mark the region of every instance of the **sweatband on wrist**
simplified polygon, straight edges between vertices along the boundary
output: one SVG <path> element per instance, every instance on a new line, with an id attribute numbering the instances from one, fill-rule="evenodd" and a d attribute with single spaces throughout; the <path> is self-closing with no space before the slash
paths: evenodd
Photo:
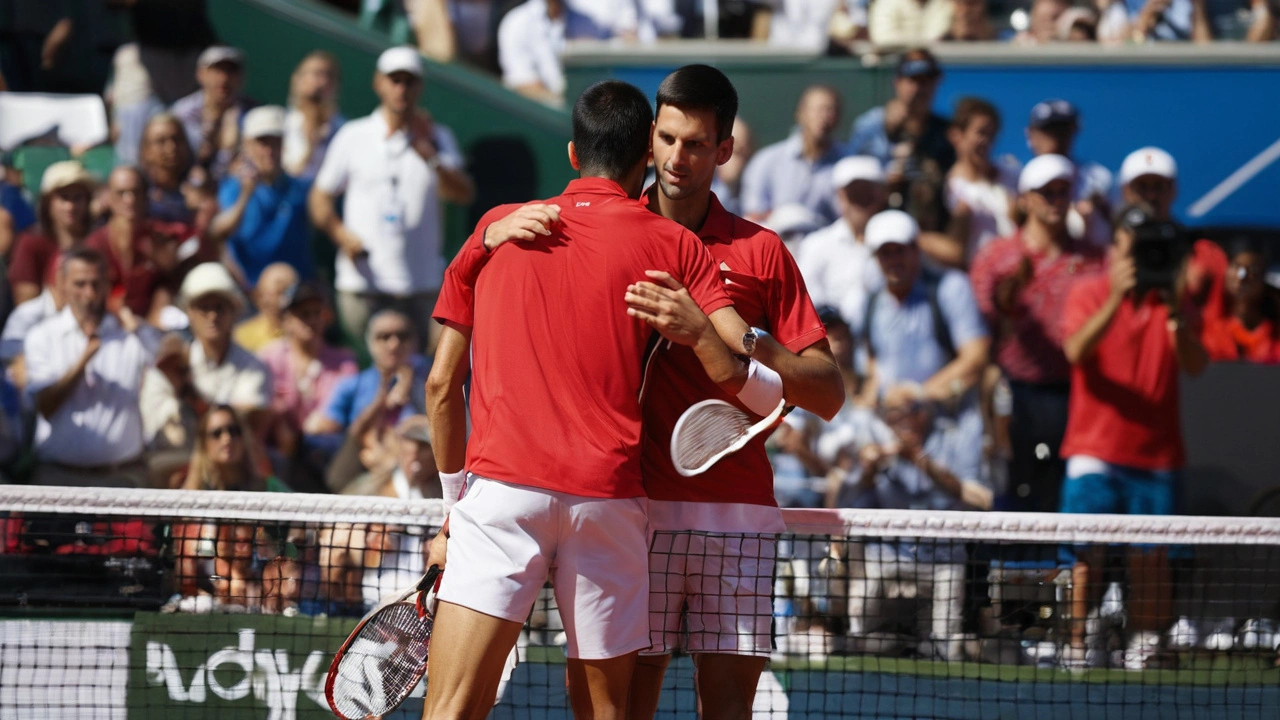
<path id="1" fill-rule="evenodd" d="M 466 480 L 467 473 L 464 469 L 453 473 L 438 473 L 441 484 L 445 515 L 447 516 L 455 503 L 460 499 Z"/>
<path id="2" fill-rule="evenodd" d="M 746 407 L 754 413 L 761 416 L 767 416 L 775 410 L 783 398 L 783 384 L 781 376 L 774 370 L 752 359 L 749 366 L 747 380 L 737 397 Z"/>

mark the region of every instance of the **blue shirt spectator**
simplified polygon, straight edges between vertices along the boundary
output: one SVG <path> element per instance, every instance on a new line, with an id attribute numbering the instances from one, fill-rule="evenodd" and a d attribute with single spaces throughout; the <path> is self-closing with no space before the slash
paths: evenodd
<path id="1" fill-rule="evenodd" d="M 955 349 L 977 339 L 986 339 L 988 335 L 968 279 L 961 272 L 948 270 L 936 276 L 922 271 L 906 297 L 900 300 L 884 290 L 878 293 L 866 321 L 870 325 L 868 332 L 876 365 L 877 380 L 882 388 L 904 382 L 925 383 L 953 359 Z M 938 320 L 943 321 L 953 349 L 944 348 L 940 342 Z"/>
<path id="2" fill-rule="evenodd" d="M 327 418 L 345 429 L 371 404 L 378 395 L 382 380 L 382 371 L 375 366 L 366 369 L 355 376 L 344 379 L 335 388 L 325 412 Z M 412 384 L 409 393 L 409 401 L 400 407 L 388 410 L 388 423 L 393 425 L 405 417 L 425 412 L 425 383 L 431 364 L 424 356 L 415 354 L 409 357 L 408 364 L 412 369 Z M 393 390 L 400 381 L 394 377 L 390 383 Z"/>
<path id="3" fill-rule="evenodd" d="M 833 133 L 839 121 L 839 97 L 831 87 L 814 85 L 804 89 L 796 109 L 796 128 L 787 139 L 764 148 L 754 155 L 743 172 L 739 198 L 742 212 L 750 219 L 759 222 L 780 206 L 791 204 L 802 205 L 819 216 L 826 225 L 838 217 L 831 177 L 833 166 L 844 154 L 834 139 Z"/>
<path id="4" fill-rule="evenodd" d="M 23 195 L 21 188 L 0 181 L 0 207 L 9 213 L 13 222 L 13 231 L 15 235 L 26 230 L 34 224 L 36 220 L 35 214 L 31 206 Z"/>
<path id="5" fill-rule="evenodd" d="M 310 228 L 306 206 L 310 183 L 281 173 L 273 184 L 258 183 L 250 193 L 240 225 L 226 240 L 228 249 L 250 285 L 255 285 L 263 269 L 274 262 L 285 262 L 294 268 L 303 280 L 314 276 L 314 263 L 312 259 Z M 219 193 L 219 209 L 226 210 L 235 205 L 241 193 L 241 182 L 233 177 L 222 181 Z"/>

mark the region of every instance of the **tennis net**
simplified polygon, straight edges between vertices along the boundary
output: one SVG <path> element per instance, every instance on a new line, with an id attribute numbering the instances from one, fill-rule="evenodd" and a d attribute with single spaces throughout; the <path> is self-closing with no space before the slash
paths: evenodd
<path id="1" fill-rule="evenodd" d="M 770 659 L 753 699 L 755 718 L 1280 718 L 1280 520 L 1258 518 L 1138 517 L 939 512 L 794 510 L 785 512 L 789 531 L 780 537 L 658 534 L 653 547 L 659 590 L 681 597 L 655 604 L 675 652 L 664 683 L 658 717 L 691 717 L 696 711 L 694 664 L 683 652 L 760 641 Z M 440 523 L 439 503 L 308 495 L 6 487 L 0 487 L 0 718 L 331 718 L 323 697 L 324 678 L 333 653 L 361 615 L 382 596 L 409 586 L 423 571 L 422 545 Z M 520 658 L 492 718 L 566 718 L 563 630 L 550 588 L 542 592 L 520 638 Z M 422 691 L 387 718 L 420 718 Z M 752 592 L 771 596 L 753 604 Z"/>

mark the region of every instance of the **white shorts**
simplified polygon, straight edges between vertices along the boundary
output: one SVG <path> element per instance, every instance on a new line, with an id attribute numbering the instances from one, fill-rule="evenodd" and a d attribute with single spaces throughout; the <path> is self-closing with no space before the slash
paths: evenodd
<path id="1" fill-rule="evenodd" d="M 655 532 L 649 558 L 651 647 L 643 654 L 666 654 L 681 646 L 681 610 L 685 605 L 688 636 L 686 651 L 690 653 L 711 653 L 756 656 L 768 656 L 772 649 L 772 608 L 771 595 L 776 554 L 776 537 L 771 534 L 747 533 L 726 534 L 691 531 Z"/>
<path id="2" fill-rule="evenodd" d="M 524 623 L 541 589 L 550 574 L 568 642 L 567 657 L 591 660 L 617 657 L 648 646 L 647 511 L 645 498 L 614 499 L 590 498 L 472 476 L 468 490 L 451 511 L 446 568 L 438 595 L 441 600 L 510 621 Z"/>

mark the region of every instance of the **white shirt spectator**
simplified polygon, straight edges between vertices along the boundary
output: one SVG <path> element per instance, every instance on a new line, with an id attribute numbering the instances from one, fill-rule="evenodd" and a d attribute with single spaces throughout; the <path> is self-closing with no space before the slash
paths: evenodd
<path id="1" fill-rule="evenodd" d="M 345 118 L 341 113 L 337 113 L 328 121 L 320 134 L 318 141 L 313 148 L 305 131 L 305 120 L 302 112 L 295 108 L 291 108 L 286 112 L 282 153 L 282 165 L 287 169 L 298 169 L 299 172 L 289 172 L 299 179 L 310 180 L 314 178 L 321 167 L 329 146 L 337 132 L 345 122 Z"/>
<path id="2" fill-rule="evenodd" d="M 833 11 L 845 0 L 768 0 L 767 4 L 773 9 L 769 29 L 769 43 L 777 46 L 808 49 L 817 52 L 825 51 L 828 41 L 828 28 Z"/>
<path id="3" fill-rule="evenodd" d="M 6 364 L 22 354 L 25 339 L 31 330 L 45 320 L 59 313 L 50 290 L 45 289 L 40 295 L 22 303 L 13 310 L 5 323 L 3 332 L 0 336 L 0 363 Z"/>
<path id="4" fill-rule="evenodd" d="M 1017 197 L 1017 182 L 1020 170 L 1015 160 L 1007 158 L 996 162 L 997 176 L 994 181 L 976 182 L 953 175 L 947 179 L 944 191 L 944 202 L 948 211 L 954 212 L 959 202 L 963 202 L 972 211 L 966 257 L 972 259 L 983 245 L 993 239 L 1012 235 L 1016 227 L 1010 215 L 1011 202 Z"/>
<path id="5" fill-rule="evenodd" d="M 610 33 L 595 22 L 591 17 L 567 5 L 561 17 L 554 20 L 548 17 L 545 0 L 528 0 L 509 11 L 500 22 L 498 32 L 499 63 L 501 67 L 504 85 L 513 88 L 539 83 L 552 93 L 561 95 L 566 87 L 561 59 L 567 39 L 607 39 Z"/>
<path id="6" fill-rule="evenodd" d="M 1119 209 L 1118 199 L 1111 171 L 1099 164 L 1091 161 L 1072 160 L 1076 167 L 1076 176 L 1073 186 L 1074 201 L 1078 202 L 1097 197 L 1111 204 L 1112 209 Z M 1112 235 L 1111 225 L 1107 213 L 1100 214 L 1096 212 L 1087 219 L 1079 214 L 1073 202 L 1067 218 L 1069 232 L 1073 238 L 1084 239 L 1098 246 L 1107 247 L 1111 243 Z"/>
<path id="7" fill-rule="evenodd" d="M 335 288 L 344 292 L 370 292 L 400 296 L 439 290 L 446 262 L 442 255 L 442 214 L 438 175 L 411 146 L 403 128 L 388 136 L 389 128 L 380 109 L 368 116 L 347 122 L 334 137 L 314 185 L 321 190 L 334 195 L 345 192 L 343 215 L 345 225 L 360 238 L 369 255 L 355 263 L 346 253 L 337 254 Z M 463 167 L 463 159 L 453 132 L 437 122 L 434 139 L 441 165 L 453 169 Z"/>
<path id="8" fill-rule="evenodd" d="M 193 342 L 188 353 L 194 385 L 202 397 L 213 403 L 230 405 L 240 408 L 264 408 L 268 406 L 272 395 L 269 370 L 263 362 L 236 344 L 231 344 L 222 363 L 216 364 L 206 357 L 201 343 Z"/>
<path id="9" fill-rule="evenodd" d="M 803 242 L 796 260 L 809 294 L 815 305 L 829 305 L 836 308 L 855 333 L 861 329 L 867 300 L 870 294 L 883 287 L 883 278 L 879 265 L 865 243 L 856 239 L 848 223 L 842 218 L 832 224 L 809 235 Z"/>
<path id="10" fill-rule="evenodd" d="M 926 0 L 923 4 L 917 0 L 876 0 L 871 3 L 869 14 L 869 32 L 871 41 L 877 44 L 892 45 L 920 45 L 939 39 L 950 29 L 953 7 L 951 0 Z"/>
<path id="11" fill-rule="evenodd" d="M 156 331 L 143 325 L 136 333 L 127 333 L 113 316 L 106 315 L 97 329 L 102 345 L 91 359 L 75 389 L 52 417 L 39 416 L 33 445 L 40 460 L 75 466 L 107 465 L 136 460 L 143 453 L 143 430 L 139 399 L 144 370 L 153 362 L 159 339 Z M 31 397 L 56 383 L 79 361 L 89 341 L 68 306 L 32 330 L 25 343 L 28 372 L 27 392 Z"/>

